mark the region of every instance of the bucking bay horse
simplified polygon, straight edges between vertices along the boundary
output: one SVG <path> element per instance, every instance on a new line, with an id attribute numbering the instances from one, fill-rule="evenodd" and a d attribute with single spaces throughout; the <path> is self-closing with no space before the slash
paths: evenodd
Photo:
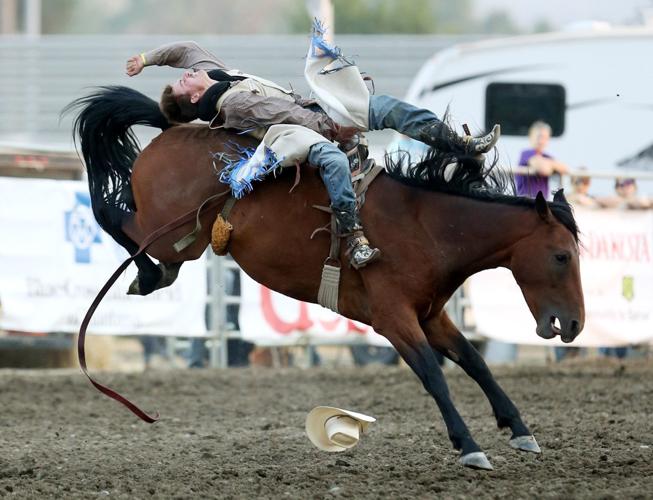
<path id="1" fill-rule="evenodd" d="M 371 326 L 390 341 L 438 405 L 454 448 L 461 451 L 461 464 L 486 470 L 492 467 L 455 407 L 435 354 L 436 350 L 456 363 L 480 385 L 490 402 L 499 428 L 510 428 L 512 447 L 538 453 L 540 449 L 514 404 L 496 382 L 482 358 L 444 311 L 445 303 L 466 278 L 485 269 L 504 267 L 510 269 L 537 324 L 537 335 L 548 339 L 559 335 L 564 342 L 571 342 L 584 327 L 584 306 L 579 267 L 578 230 L 570 207 L 561 191 L 548 203 L 540 193 L 535 200 L 504 194 L 513 177 L 476 158 L 455 158 L 444 152 L 432 150 L 418 162 L 386 161 L 386 170 L 370 185 L 361 214 L 368 238 L 382 251 L 381 259 L 358 272 L 343 265 L 338 306 L 342 315 Z M 148 235 L 228 188 L 219 182 L 220 154 L 232 154 L 234 145 L 255 147 L 254 139 L 197 124 L 175 125 L 168 123 L 154 100 L 126 87 L 103 87 L 69 105 L 78 112 L 73 125 L 86 166 L 93 211 L 100 226 L 133 255 Z M 301 180 L 294 190 L 295 172 L 282 172 L 257 183 L 252 193 L 237 201 L 228 218 L 233 227 L 228 251 L 247 274 L 266 287 L 302 301 L 316 302 L 323 264 L 330 251 L 327 233 L 310 238 L 314 230 L 327 224 L 330 216 L 312 207 L 330 203 L 317 168 L 301 166 Z M 136 258 L 141 294 L 171 283 L 182 262 L 199 258 L 209 243 L 216 210 L 201 213 L 202 228 L 193 244 L 178 253 L 172 245 L 192 230 L 194 220 L 162 235 Z M 162 132 L 141 152 L 132 128 L 135 124 L 161 128 Z"/>

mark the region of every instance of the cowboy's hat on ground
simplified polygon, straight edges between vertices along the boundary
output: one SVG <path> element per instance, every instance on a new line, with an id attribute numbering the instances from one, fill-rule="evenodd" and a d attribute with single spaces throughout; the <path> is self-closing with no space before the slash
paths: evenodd
<path id="1" fill-rule="evenodd" d="M 361 434 L 365 432 L 369 424 L 377 420 L 373 417 L 348 410 L 325 406 L 319 406 L 310 411 L 306 419 L 306 433 L 313 444 L 323 451 L 338 452 L 354 447 L 358 442 Z"/>

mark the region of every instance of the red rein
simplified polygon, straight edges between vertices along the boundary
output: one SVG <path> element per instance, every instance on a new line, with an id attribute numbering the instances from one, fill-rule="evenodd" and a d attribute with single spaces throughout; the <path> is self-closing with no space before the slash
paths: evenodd
<path id="1" fill-rule="evenodd" d="M 126 406 L 130 411 L 147 423 L 153 423 L 159 420 L 158 411 L 155 416 L 150 416 L 133 403 L 112 389 L 95 381 L 88 373 L 85 352 L 85 339 L 88 326 L 95 311 L 106 294 L 121 274 L 137 256 L 143 252 L 156 240 L 165 234 L 191 221 L 202 212 L 215 206 L 221 197 L 230 191 L 226 191 L 215 197 L 206 201 L 199 209 L 195 209 L 181 216 L 156 230 L 145 238 L 136 253 L 123 262 L 116 270 L 102 288 L 91 304 L 81 324 L 77 343 L 79 363 L 83 372 L 94 386 L 102 393 Z"/>

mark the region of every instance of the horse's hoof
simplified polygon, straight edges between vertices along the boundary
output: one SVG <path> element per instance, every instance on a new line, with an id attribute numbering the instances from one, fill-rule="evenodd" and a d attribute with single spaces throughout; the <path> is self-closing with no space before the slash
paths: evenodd
<path id="1" fill-rule="evenodd" d="M 484 452 L 473 452 L 462 456 L 459 461 L 462 465 L 468 467 L 481 470 L 493 470 L 493 468 L 486 456 Z"/>
<path id="2" fill-rule="evenodd" d="M 511 447 L 523 451 L 530 452 L 538 454 L 541 453 L 541 450 L 533 435 L 529 436 L 520 436 L 510 439 L 509 443 Z"/>
<path id="3" fill-rule="evenodd" d="M 129 287 L 127 293 L 127 295 L 141 295 L 140 290 L 138 275 L 132 282 Z"/>

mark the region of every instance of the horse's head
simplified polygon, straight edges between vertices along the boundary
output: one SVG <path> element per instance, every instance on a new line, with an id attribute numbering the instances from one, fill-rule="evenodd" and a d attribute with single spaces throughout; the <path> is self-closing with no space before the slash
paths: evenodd
<path id="1" fill-rule="evenodd" d="M 514 276 L 521 289 L 530 310 L 537 322 L 537 335 L 548 340 L 559 334 L 563 342 L 572 342 L 584 327 L 584 303 L 579 264 L 579 251 L 573 215 L 569 212 L 568 228 L 556 218 L 540 192 L 534 202 L 540 221 L 533 232 L 518 242 L 513 249 L 510 266 Z M 567 201 L 560 190 L 554 197 L 554 201 L 565 207 Z"/>

